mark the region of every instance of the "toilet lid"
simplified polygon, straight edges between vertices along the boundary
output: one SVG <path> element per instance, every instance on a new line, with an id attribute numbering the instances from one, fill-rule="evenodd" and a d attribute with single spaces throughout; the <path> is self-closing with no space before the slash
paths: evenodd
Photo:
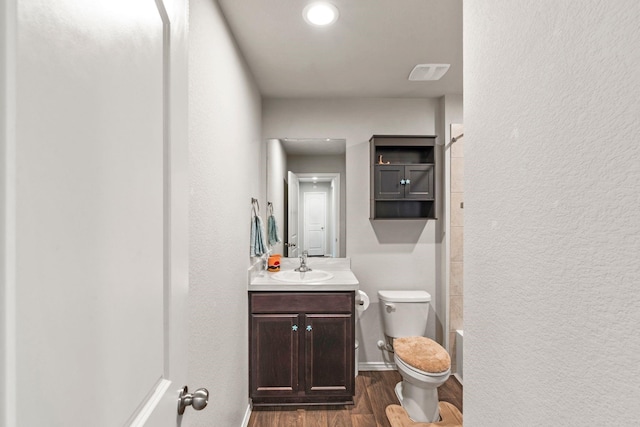
<path id="1" fill-rule="evenodd" d="M 431 298 L 430 294 L 425 291 L 415 290 L 379 290 L 378 295 L 379 299 L 386 302 L 406 302 L 410 303 L 421 302 L 429 302 Z"/>
<path id="2" fill-rule="evenodd" d="M 451 361 L 449 354 L 444 348 L 434 341 L 425 337 L 403 337 L 401 338 L 396 338 L 393 343 L 393 347 L 396 355 L 408 365 L 425 372 L 436 373 L 444 372 L 450 369 Z"/>

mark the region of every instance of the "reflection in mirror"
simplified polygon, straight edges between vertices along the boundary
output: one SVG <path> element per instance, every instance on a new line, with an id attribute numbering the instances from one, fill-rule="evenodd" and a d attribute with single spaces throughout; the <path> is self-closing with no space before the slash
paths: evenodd
<path id="1" fill-rule="evenodd" d="M 284 138 L 267 140 L 267 200 L 273 203 L 273 209 L 283 242 L 275 245 L 271 251 L 289 257 L 296 257 L 307 251 L 309 256 L 338 257 L 346 256 L 346 240 L 345 153 L 346 141 L 342 139 L 296 139 Z"/>

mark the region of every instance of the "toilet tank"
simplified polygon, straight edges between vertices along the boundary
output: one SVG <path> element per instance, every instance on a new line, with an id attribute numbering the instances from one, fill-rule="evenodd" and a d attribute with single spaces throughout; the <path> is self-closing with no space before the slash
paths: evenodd
<path id="1" fill-rule="evenodd" d="M 412 336 L 425 336 L 426 332 L 429 307 L 431 298 L 430 294 L 425 291 L 393 290 L 381 290 L 377 292 L 379 299 L 384 332 L 386 336 L 393 338 Z"/>

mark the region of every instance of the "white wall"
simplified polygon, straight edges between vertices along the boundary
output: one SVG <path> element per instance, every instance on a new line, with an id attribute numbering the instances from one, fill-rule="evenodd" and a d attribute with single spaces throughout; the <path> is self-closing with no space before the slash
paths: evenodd
<path id="1" fill-rule="evenodd" d="M 640 180 L 640 74 L 640 4 L 634 0 L 573 2 L 567 1 L 516 2 L 490 0 L 464 3 L 465 87 L 465 351 L 464 418 L 467 426 L 616 425 L 637 425 L 640 418 L 640 342 L 637 331 L 640 320 L 640 194 L 637 187 Z"/>
<path id="2" fill-rule="evenodd" d="M 276 139 L 272 139 L 267 142 L 266 158 L 262 160 L 268 165 L 265 169 L 265 175 L 267 169 L 269 170 L 268 177 L 265 177 L 267 187 L 266 194 L 267 199 L 273 204 L 273 213 L 277 221 L 279 236 L 282 242 L 274 244 L 271 249 L 273 254 L 284 254 L 284 244 L 288 237 L 284 234 L 285 228 L 284 220 L 285 214 L 285 192 L 284 187 L 287 176 L 287 157 L 280 140 Z"/>
<path id="3" fill-rule="evenodd" d="M 230 35 L 216 2 L 208 0 L 191 1 L 190 20 L 190 161 L 191 183 L 190 220 L 190 303 L 191 322 L 189 373 L 189 387 L 207 387 L 210 392 L 209 406 L 203 411 L 190 413 L 192 426 L 240 426 L 248 403 L 248 353 L 247 270 L 249 263 L 250 197 L 260 198 L 263 216 L 266 209 L 264 190 L 263 143 L 260 130 L 261 112 L 261 99 L 252 77 Z"/>
<path id="4" fill-rule="evenodd" d="M 435 235 L 436 221 L 379 221 L 374 223 L 369 220 L 369 139 L 374 134 L 403 134 L 428 135 L 435 134 L 435 118 L 438 100 L 433 99 L 264 99 L 263 104 L 263 139 L 282 137 L 297 138 L 331 138 L 346 139 L 346 198 L 347 256 L 352 258 L 352 268 L 360 282 L 360 288 L 369 294 L 373 303 L 363 315 L 357 332 L 360 343 L 360 362 L 383 363 L 383 354 L 376 346 L 377 340 L 382 338 L 382 330 L 378 311 L 377 294 L 378 289 L 422 289 L 432 294 L 434 301 L 436 297 L 436 271 L 439 267 L 436 262 L 436 254 L 440 247 Z M 428 335 L 435 338 L 435 309 L 431 308 Z"/>

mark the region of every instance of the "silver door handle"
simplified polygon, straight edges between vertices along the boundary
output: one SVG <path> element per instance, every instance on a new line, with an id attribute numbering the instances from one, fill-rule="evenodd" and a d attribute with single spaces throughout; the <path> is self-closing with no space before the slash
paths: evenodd
<path id="1" fill-rule="evenodd" d="M 181 415 L 183 414 L 187 406 L 192 406 L 196 410 L 202 410 L 207 406 L 208 402 L 209 393 L 206 388 L 201 388 L 197 390 L 192 394 L 188 392 L 188 387 L 184 386 L 182 391 L 180 393 L 178 400 L 178 414 Z"/>

